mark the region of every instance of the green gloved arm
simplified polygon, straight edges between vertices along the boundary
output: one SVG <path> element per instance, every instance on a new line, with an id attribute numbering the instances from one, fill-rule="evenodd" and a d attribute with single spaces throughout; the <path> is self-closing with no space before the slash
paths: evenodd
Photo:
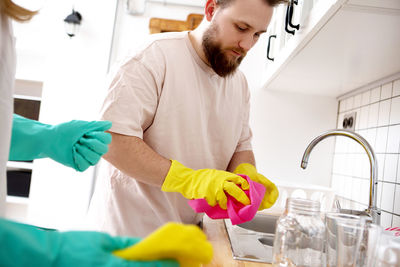
<path id="1" fill-rule="evenodd" d="M 138 238 L 133 238 L 113 237 L 107 234 L 98 232 L 81 232 L 77 231 L 71 232 L 48 231 L 39 229 L 33 226 L 13 222 L 0 218 L 0 238 L 1 242 L 0 257 L 0 266 L 6 266 L 21 267 L 30 266 L 53 267 L 94 267 L 100 266 L 115 267 L 119 266 L 126 267 L 179 267 L 179 264 L 173 260 L 147 261 L 136 261 L 126 260 L 112 254 L 113 251 L 129 247 L 140 241 Z"/>
<path id="2" fill-rule="evenodd" d="M 111 128 L 111 122 L 107 121 L 91 121 L 91 122 L 75 120 L 57 125 L 50 125 L 41 123 L 37 121 L 28 119 L 14 114 L 13 119 L 12 135 L 9 160 L 30 160 L 48 157 L 60 163 L 79 171 L 83 171 L 92 165 L 96 165 L 102 155 L 108 151 L 108 144 L 111 143 L 111 134 L 103 132 Z"/>
<path id="3" fill-rule="evenodd" d="M 243 190 L 249 189 L 249 185 L 247 181 L 238 175 L 229 172 L 213 169 L 206 169 L 194 170 L 186 167 L 177 161 L 173 159 L 171 166 L 162 186 L 162 191 L 169 192 L 178 192 L 188 199 L 205 199 L 210 206 L 214 206 L 217 204 L 223 209 L 227 210 L 227 199 L 225 192 L 227 193 L 243 204 L 246 205 L 250 204 L 250 200 L 244 192 Z M 240 189 L 237 185 L 241 185 Z"/>

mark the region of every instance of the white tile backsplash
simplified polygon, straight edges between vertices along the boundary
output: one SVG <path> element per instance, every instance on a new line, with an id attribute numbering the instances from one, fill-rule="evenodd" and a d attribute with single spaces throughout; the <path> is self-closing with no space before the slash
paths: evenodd
<path id="1" fill-rule="evenodd" d="M 391 81 L 390 83 L 388 83 L 384 85 L 382 85 L 381 94 L 381 95 L 380 99 L 383 100 L 391 98 L 392 94 L 392 90 L 393 84 Z"/>
<path id="2" fill-rule="evenodd" d="M 350 199 L 352 195 L 352 190 L 353 180 L 352 182 L 353 178 L 351 177 L 345 177 L 346 180 L 345 181 L 346 187 L 345 185 L 344 192 L 344 197 L 348 199 Z"/>
<path id="3" fill-rule="evenodd" d="M 387 145 L 386 152 L 389 153 L 399 153 L 400 141 L 400 125 L 396 125 L 394 126 L 389 126 L 388 135 Z"/>
<path id="4" fill-rule="evenodd" d="M 345 169 L 341 170 L 341 173 L 348 176 L 351 175 L 351 159 L 352 155 L 350 154 L 345 154 L 344 168 Z"/>
<path id="5" fill-rule="evenodd" d="M 400 156 L 399 154 L 398 165 L 397 163 L 398 168 L 397 175 L 397 183 L 400 184 Z"/>
<path id="6" fill-rule="evenodd" d="M 366 153 L 364 151 L 363 157 L 361 159 L 362 173 L 361 177 L 364 178 L 370 178 L 370 164 L 369 159 Z"/>
<path id="7" fill-rule="evenodd" d="M 362 109 L 358 108 L 355 110 L 356 114 L 356 118 L 355 129 L 356 131 L 360 129 L 359 122 L 360 124 L 359 120 L 360 122 L 360 116 L 361 110 Z"/>
<path id="8" fill-rule="evenodd" d="M 395 192 L 394 207 L 394 211 L 392 211 L 396 214 L 400 214 L 400 185 L 396 185 Z"/>
<path id="9" fill-rule="evenodd" d="M 344 111 L 338 114 L 338 128 L 342 128 L 343 116 L 351 111 L 357 112 L 355 129 L 357 133 L 364 137 L 373 148 L 377 157 L 378 169 L 377 206 L 383 209 L 382 218 L 382 225 L 389 227 L 395 224 L 400 227 L 400 79 L 389 83 L 382 84 L 378 87 L 342 100 L 340 109 Z M 342 204 L 343 208 L 355 208 L 368 205 L 369 201 L 370 167 L 369 159 L 361 146 L 352 140 L 345 138 L 336 138 L 336 143 L 333 167 L 332 186 L 337 192 L 339 196 L 344 198 Z"/>
<path id="10" fill-rule="evenodd" d="M 363 93 L 362 94 L 362 103 L 361 101 L 362 106 L 370 104 L 370 97 L 371 91 L 367 91 Z"/>
<path id="11" fill-rule="evenodd" d="M 386 155 L 384 154 L 376 154 L 378 165 L 378 180 L 381 181 L 383 180 L 383 178 L 385 158 Z M 338 169 L 336 173 L 340 173 L 340 172 Z"/>
<path id="12" fill-rule="evenodd" d="M 353 108 L 354 101 L 354 97 L 351 97 L 345 100 L 345 110 L 348 111 L 352 110 Z"/>
<path id="13" fill-rule="evenodd" d="M 370 103 L 374 103 L 379 101 L 380 100 L 381 88 L 382 87 L 377 87 L 379 88 L 376 88 L 372 90 L 371 91 L 370 99 Z"/>
<path id="14" fill-rule="evenodd" d="M 340 113 L 345 112 L 346 109 L 345 104 L 345 100 L 341 100 L 340 102 L 339 100 L 339 111 Z"/>
<path id="15" fill-rule="evenodd" d="M 345 113 L 343 112 L 344 113 L 340 113 L 338 117 L 337 126 L 338 129 L 343 129 L 343 121 Z"/>
<path id="16" fill-rule="evenodd" d="M 376 142 L 377 128 L 370 128 L 372 129 L 368 129 L 367 132 L 366 139 L 371 146 L 374 147 Z M 355 143 L 354 141 L 353 143 Z"/>
<path id="17" fill-rule="evenodd" d="M 387 183 L 383 183 L 382 194 L 382 196 L 384 196 L 381 201 L 381 206 L 382 210 L 389 212 L 393 212 L 394 200 L 395 188 L 395 184 Z"/>
<path id="18" fill-rule="evenodd" d="M 386 182 L 390 182 L 395 183 L 396 181 L 397 174 L 397 170 L 398 154 L 386 154 L 385 156 L 384 175 L 383 173 L 384 181 Z"/>
<path id="19" fill-rule="evenodd" d="M 362 95 L 360 94 L 359 94 L 354 97 L 354 101 L 353 105 L 354 103 L 354 108 L 359 108 L 361 106 L 362 100 Z"/>
<path id="20" fill-rule="evenodd" d="M 361 203 L 368 205 L 369 201 L 370 184 L 369 179 L 362 179 L 361 182 L 361 191 L 360 188 L 354 188 L 354 190 L 359 190 L 361 194 Z M 351 196 L 348 198 L 351 199 Z"/>
<path id="21" fill-rule="evenodd" d="M 379 109 L 378 122 L 378 126 L 385 126 L 389 124 L 390 118 L 390 114 L 391 100 L 389 99 L 379 103 Z"/>
<path id="22" fill-rule="evenodd" d="M 346 153 L 347 151 L 347 143 L 346 143 L 344 138 L 336 137 L 335 146 L 335 151 L 337 151 L 337 153 Z"/>
<path id="23" fill-rule="evenodd" d="M 381 217 L 381 225 L 383 228 L 387 228 L 392 226 L 392 219 L 393 215 L 389 213 L 385 212 L 382 212 Z"/>
<path id="24" fill-rule="evenodd" d="M 395 215 L 393 216 L 392 227 L 400 227 L 400 216 L 398 216 Z"/>
<path id="25" fill-rule="evenodd" d="M 375 151 L 377 153 L 386 153 L 386 149 L 388 133 L 388 127 L 381 127 L 377 129 L 377 134 L 376 138 Z"/>
<path id="26" fill-rule="evenodd" d="M 369 117 L 368 119 L 369 106 L 363 106 L 360 111 L 360 115 L 359 128 L 362 129 L 366 129 L 368 126 Z"/>
<path id="27" fill-rule="evenodd" d="M 382 191 L 382 182 L 378 182 L 377 191 L 377 205 L 379 209 L 381 209 L 381 205 Z"/>
<path id="28" fill-rule="evenodd" d="M 394 97 L 396 96 L 400 96 L 400 79 L 393 82 L 393 92 L 392 96 Z"/>
<path id="29" fill-rule="evenodd" d="M 390 124 L 399 124 L 400 122 L 400 97 L 396 97 L 392 99 L 391 107 L 390 118 Z"/>
<path id="30" fill-rule="evenodd" d="M 370 128 L 377 127 L 378 125 L 379 106 L 379 103 L 376 103 L 369 106 L 368 117 L 368 123 L 367 127 Z"/>

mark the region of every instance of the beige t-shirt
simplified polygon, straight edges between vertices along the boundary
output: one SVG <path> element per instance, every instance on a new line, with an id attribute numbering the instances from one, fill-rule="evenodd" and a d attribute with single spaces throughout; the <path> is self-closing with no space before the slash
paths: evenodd
<path id="1" fill-rule="evenodd" d="M 111 131 L 120 134 L 142 138 L 151 148 L 164 157 L 177 160 L 188 167 L 195 169 L 208 168 L 226 170 L 234 152 L 251 150 L 251 131 L 248 124 L 249 116 L 249 92 L 245 76 L 239 71 L 227 78 L 221 78 L 208 66 L 200 58 L 192 46 L 186 31 L 179 33 L 166 33 L 150 36 L 151 40 L 145 45 L 144 49 L 127 59 L 118 70 L 112 81 L 102 109 L 102 119 L 112 121 L 113 125 Z M 112 234 L 140 236 L 145 236 L 168 221 L 173 221 L 196 224 L 201 220 L 202 214 L 197 214 L 191 209 L 186 200 L 181 194 L 162 192 L 160 188 L 139 182 L 123 173 L 107 162 L 103 161 L 89 211 L 89 217 L 96 225 L 96 230 L 106 231 Z"/>

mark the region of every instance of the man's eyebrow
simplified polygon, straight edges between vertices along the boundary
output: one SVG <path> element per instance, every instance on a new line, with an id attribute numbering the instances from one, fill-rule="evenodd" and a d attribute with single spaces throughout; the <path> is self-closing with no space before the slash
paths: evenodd
<path id="1" fill-rule="evenodd" d="M 240 23 L 243 24 L 248 28 L 253 29 L 254 27 L 247 23 L 248 22 L 238 20 L 237 22 L 236 20 L 236 23 Z M 267 31 L 265 30 L 260 30 L 262 31 L 258 31 L 258 33 L 264 33 Z"/>

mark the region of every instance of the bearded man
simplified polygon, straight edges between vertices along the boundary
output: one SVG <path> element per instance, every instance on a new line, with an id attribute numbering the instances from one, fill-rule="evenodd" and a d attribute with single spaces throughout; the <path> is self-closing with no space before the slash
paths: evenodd
<path id="1" fill-rule="evenodd" d="M 245 76 L 237 69 L 241 61 L 267 29 L 273 13 L 273 7 L 284 0 L 207 0 L 205 7 L 204 19 L 195 31 L 153 34 L 143 49 L 125 60 L 112 80 L 101 112 L 102 120 L 112 121 L 112 142 L 101 166 L 96 187 L 89 210 L 89 216 L 96 229 L 119 235 L 145 236 L 167 222 L 172 221 L 195 224 L 200 224 L 203 215 L 195 213 L 187 203 L 187 199 L 203 198 L 212 206 L 218 205 L 225 210 L 227 206 L 227 193 L 246 206 L 250 201 L 243 191 L 250 187 L 246 180 L 235 174 L 246 174 L 254 181 L 261 183 L 266 187 L 266 193 L 259 209 L 270 208 L 279 196 L 274 184 L 257 172 L 251 144 L 252 134 L 249 125 L 249 108 L 250 96 Z"/>

